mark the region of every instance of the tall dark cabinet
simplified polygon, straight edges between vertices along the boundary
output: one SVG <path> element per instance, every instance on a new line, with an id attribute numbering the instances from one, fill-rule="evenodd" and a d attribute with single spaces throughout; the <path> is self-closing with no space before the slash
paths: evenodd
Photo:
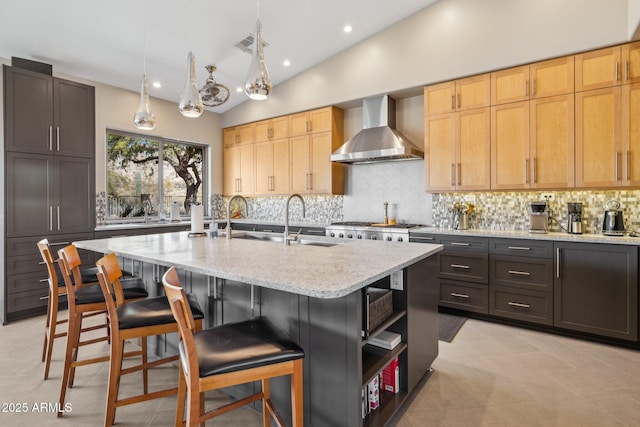
<path id="1" fill-rule="evenodd" d="M 36 242 L 46 236 L 54 248 L 72 241 L 92 238 L 95 226 L 95 97 L 93 87 L 21 68 L 4 66 L 5 186 L 5 322 L 45 312 L 47 302 L 46 271 L 41 264 Z"/>

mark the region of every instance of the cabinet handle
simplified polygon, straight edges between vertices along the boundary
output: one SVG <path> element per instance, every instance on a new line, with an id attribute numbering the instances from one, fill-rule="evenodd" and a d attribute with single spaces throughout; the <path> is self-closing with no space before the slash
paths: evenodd
<path id="1" fill-rule="evenodd" d="M 614 174 L 615 172 L 614 180 L 617 181 L 619 180 L 619 152 L 616 151 L 614 155 L 615 156 L 614 159 L 615 167 Z"/>
<path id="2" fill-rule="evenodd" d="M 556 278 L 560 278 L 560 255 L 560 248 L 556 248 Z"/>
<path id="3" fill-rule="evenodd" d="M 307 176 L 308 183 L 307 188 L 307 190 L 312 190 L 313 186 L 312 185 L 312 173 L 308 173 Z"/>
<path id="4" fill-rule="evenodd" d="M 456 179 L 458 187 L 460 185 L 461 185 L 460 171 L 461 167 L 461 163 L 458 163 L 456 167 L 456 174 L 457 178 Z"/>
<path id="5" fill-rule="evenodd" d="M 532 249 L 529 247 L 510 246 L 509 246 L 508 245 L 508 249 L 513 250 L 525 250 L 527 251 Z"/>
<path id="6" fill-rule="evenodd" d="M 451 110 L 455 110 L 455 95 L 451 95 Z"/>
<path id="7" fill-rule="evenodd" d="M 452 187 L 455 186 L 455 164 L 452 163 L 451 166 L 451 185 Z"/>
<path id="8" fill-rule="evenodd" d="M 451 245 L 454 246 L 470 246 L 470 243 L 462 242 L 451 242 Z"/>
<path id="9" fill-rule="evenodd" d="M 43 278 L 45 279 L 40 279 L 39 282 L 42 283 L 47 282 L 50 280 L 47 278 Z"/>
<path id="10" fill-rule="evenodd" d="M 57 230 L 59 231 L 61 229 L 60 224 L 60 206 L 57 206 Z"/>
<path id="11" fill-rule="evenodd" d="M 625 62 L 625 68 L 624 72 L 625 72 L 624 78 L 625 80 L 629 80 L 629 62 L 627 59 Z"/>
<path id="12" fill-rule="evenodd" d="M 528 157 L 525 161 L 524 176 L 525 184 L 528 184 L 529 182 L 529 178 L 528 169 L 529 165 L 529 161 Z"/>
<path id="13" fill-rule="evenodd" d="M 51 126 L 49 126 L 49 150 L 52 151 L 53 151 L 53 147 L 52 143 L 53 137 L 53 127 Z"/>
<path id="14" fill-rule="evenodd" d="M 457 108 L 460 108 L 461 106 L 461 96 L 458 92 L 457 97 Z"/>
<path id="15" fill-rule="evenodd" d="M 630 179 L 630 162 L 629 158 L 630 156 L 630 152 L 628 149 L 626 152 L 626 180 L 629 181 Z"/>
<path id="16" fill-rule="evenodd" d="M 533 177 L 532 181 L 534 184 L 537 183 L 537 176 L 536 172 L 537 166 L 537 161 L 536 157 L 533 157 L 532 177 Z"/>
<path id="17" fill-rule="evenodd" d="M 49 246 L 53 247 L 54 246 L 65 246 L 70 245 L 70 242 L 68 241 L 64 241 L 66 242 L 61 242 L 49 243 Z M 111 237 L 115 237 L 117 236 L 113 236 Z"/>
<path id="18" fill-rule="evenodd" d="M 273 229 L 263 229 L 262 232 L 273 232 Z"/>
<path id="19" fill-rule="evenodd" d="M 453 297 L 459 298 L 463 298 L 468 299 L 470 295 L 464 294 L 453 292 L 452 292 L 449 294 Z"/>
<path id="20" fill-rule="evenodd" d="M 531 274 L 531 273 L 523 271 L 521 271 L 509 270 L 508 272 L 509 274 L 525 276 L 530 276 Z"/>
<path id="21" fill-rule="evenodd" d="M 527 86 L 528 82 L 526 79 L 525 79 L 523 83 L 523 94 L 524 96 L 528 96 Z"/>
<path id="22" fill-rule="evenodd" d="M 41 300 L 45 300 L 49 299 L 49 298 L 48 294 L 47 296 L 40 297 L 39 299 Z"/>
<path id="23" fill-rule="evenodd" d="M 532 98 L 535 94 L 535 79 L 532 79 L 531 82 L 531 91 L 530 95 Z"/>
<path id="24" fill-rule="evenodd" d="M 60 151 L 60 128 L 58 127 L 56 127 L 56 147 L 57 151 Z"/>
<path id="25" fill-rule="evenodd" d="M 615 67 L 615 82 L 618 82 L 619 80 L 619 64 L 620 63 L 616 62 Z"/>
<path id="26" fill-rule="evenodd" d="M 451 264 L 450 266 L 453 268 L 459 269 L 463 269 L 467 270 L 470 269 L 470 266 L 466 265 L 456 264 Z"/>
<path id="27" fill-rule="evenodd" d="M 507 304 L 511 306 L 522 308 L 530 308 L 530 305 L 528 304 L 519 303 L 515 302 L 508 302 Z"/>
<path id="28" fill-rule="evenodd" d="M 53 206 L 50 206 L 49 209 L 49 230 L 52 231 L 53 231 Z"/>
<path id="29" fill-rule="evenodd" d="M 416 240 L 433 241 L 436 239 L 432 237 L 431 237 L 413 236 L 412 235 L 412 239 Z"/>

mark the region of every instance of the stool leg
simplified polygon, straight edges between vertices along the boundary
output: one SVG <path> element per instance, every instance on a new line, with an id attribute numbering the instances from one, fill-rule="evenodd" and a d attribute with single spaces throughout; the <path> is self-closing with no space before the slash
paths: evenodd
<path id="1" fill-rule="evenodd" d="M 59 402 L 58 418 L 62 416 L 62 408 L 64 407 L 66 391 L 68 384 L 73 356 L 74 345 L 76 341 L 76 336 L 79 335 L 78 323 L 80 315 L 75 313 L 69 313 L 68 322 L 67 343 L 66 348 L 65 359 L 62 376 L 62 381 Z"/>
<path id="2" fill-rule="evenodd" d="M 52 298 L 53 296 L 50 287 L 48 295 L 49 296 L 48 301 L 46 317 L 45 330 L 44 341 L 41 361 L 44 362 L 47 353 L 48 341 L 48 336 L 51 323 L 51 314 Z M 46 373 L 45 378 L 46 380 Z"/>
<path id="3" fill-rule="evenodd" d="M 48 311 L 48 328 L 45 334 L 46 353 L 45 358 L 46 358 L 45 362 L 44 379 L 48 379 L 49 372 L 52 355 L 53 344 L 55 339 L 57 322 L 58 306 L 58 296 L 50 292 L 49 304 L 47 309 Z"/>
<path id="4" fill-rule="evenodd" d="M 206 393 L 202 392 L 200 394 L 200 399 L 199 412 L 200 416 L 201 416 L 205 414 L 205 394 Z M 200 423 L 200 427 L 205 427 L 205 423 L 204 421 Z"/>
<path id="5" fill-rule="evenodd" d="M 303 359 L 298 360 L 294 361 L 294 371 L 292 376 L 291 374 L 291 396 L 292 418 L 292 427 L 302 427 L 304 418 L 303 407 Z"/>
<path id="6" fill-rule="evenodd" d="M 270 378 L 266 378 L 262 380 L 262 402 L 263 424 L 264 427 L 270 427 L 271 415 L 266 402 L 270 399 Z"/>
<path id="7" fill-rule="evenodd" d="M 193 387 L 189 386 L 187 389 L 187 412 L 186 425 L 189 427 L 193 427 L 197 425 L 201 415 L 200 411 L 201 405 L 201 394 L 198 390 Z M 193 375 L 193 373 L 190 374 Z"/>
<path id="8" fill-rule="evenodd" d="M 73 340 L 72 365 L 70 366 L 69 379 L 69 388 L 72 388 L 74 384 L 75 372 L 75 367 L 73 364 L 77 361 L 80 345 L 79 346 L 81 331 L 82 333 L 82 325 L 83 315 L 81 314 L 76 317 L 76 327 Z"/>
<path id="9" fill-rule="evenodd" d="M 105 418 L 105 427 L 109 427 L 114 423 L 116 409 L 115 402 L 117 401 L 119 389 L 119 383 L 121 372 L 124 348 L 124 343 L 119 336 L 111 336 L 111 349 L 108 384 L 107 403 Z"/>
<path id="10" fill-rule="evenodd" d="M 147 337 L 141 337 L 142 362 L 146 366 L 143 370 L 143 388 L 144 394 L 148 394 L 148 369 L 146 365 L 148 362 L 147 341 Z"/>
<path id="11" fill-rule="evenodd" d="M 184 372 L 182 366 L 181 361 L 178 362 L 180 363 L 179 370 L 179 380 L 177 398 L 177 405 L 176 412 L 175 427 L 182 427 L 183 425 L 185 406 L 185 402 L 187 391 L 187 384 L 185 379 Z"/>

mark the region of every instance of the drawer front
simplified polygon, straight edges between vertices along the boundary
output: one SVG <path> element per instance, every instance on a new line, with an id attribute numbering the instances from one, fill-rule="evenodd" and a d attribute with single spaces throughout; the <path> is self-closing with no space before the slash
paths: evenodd
<path id="1" fill-rule="evenodd" d="M 7 313 L 13 313 L 25 310 L 37 308 L 45 308 L 48 303 L 48 292 L 47 288 L 40 290 L 35 290 L 10 294 L 7 295 Z"/>
<path id="2" fill-rule="evenodd" d="M 26 273 L 22 274 L 8 275 L 6 278 L 6 286 L 7 294 L 36 290 L 40 290 L 45 296 L 48 292 L 48 275 L 45 268 L 42 266 L 43 271 L 39 272 Z"/>
<path id="3" fill-rule="evenodd" d="M 7 275 L 26 273 L 33 273 L 37 272 L 41 274 L 42 277 L 48 277 L 47 269 L 43 260 L 39 253 L 26 256 L 10 256 L 6 258 L 6 271 Z"/>
<path id="4" fill-rule="evenodd" d="M 519 289 L 501 286 L 491 286 L 489 290 L 489 314 L 494 316 L 518 320 L 546 325 L 553 325 L 553 294 L 551 293 Z"/>
<path id="5" fill-rule="evenodd" d="M 503 239 L 491 238 L 489 244 L 489 249 L 490 253 L 495 254 L 521 256 L 553 259 L 553 241 L 547 241 L 523 239 Z"/>
<path id="6" fill-rule="evenodd" d="M 488 238 L 476 237 L 441 235 L 437 236 L 437 243 L 443 244 L 443 253 L 453 253 L 460 254 L 471 253 L 488 254 Z"/>
<path id="7" fill-rule="evenodd" d="M 436 242 L 436 235 L 423 233 L 410 233 L 409 236 L 409 241 L 411 242 L 424 243 L 435 244 Z"/>
<path id="8" fill-rule="evenodd" d="M 488 314 L 488 286 L 484 285 L 478 285 L 470 283 L 463 283 L 452 281 L 440 280 L 440 296 L 439 305 L 478 313 Z"/>
<path id="9" fill-rule="evenodd" d="M 551 292 L 553 291 L 553 260 L 549 259 L 495 255 L 490 255 L 490 284 L 511 286 L 523 289 L 527 289 Z"/>
<path id="10" fill-rule="evenodd" d="M 36 236 L 13 238 L 6 239 L 6 257 L 12 256 L 33 255 L 40 257 L 37 246 L 37 242 L 44 238 L 48 239 L 52 250 L 55 254 L 61 248 L 70 244 L 74 241 L 83 240 L 89 240 L 94 238 L 94 233 L 83 234 L 60 235 L 42 236 Z"/>
<path id="11" fill-rule="evenodd" d="M 486 255 L 476 255 L 462 256 L 440 253 L 439 259 L 440 269 L 440 277 L 449 279 L 469 281 L 486 284 L 488 283 L 488 261 Z"/>

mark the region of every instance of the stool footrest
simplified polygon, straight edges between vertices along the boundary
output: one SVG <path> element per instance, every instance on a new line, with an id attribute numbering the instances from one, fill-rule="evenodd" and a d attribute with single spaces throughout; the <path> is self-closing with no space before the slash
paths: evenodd
<path id="1" fill-rule="evenodd" d="M 106 341 L 110 338 L 108 336 L 104 336 L 104 337 L 97 338 L 79 342 L 78 345 L 79 346 L 83 346 L 92 344 L 104 341 Z"/>
<path id="2" fill-rule="evenodd" d="M 207 420 L 221 415 L 246 405 L 259 400 L 263 398 L 263 394 L 264 393 L 260 392 L 246 397 L 224 405 L 212 411 L 207 413 L 200 417 L 199 422 L 202 423 Z"/>
<path id="3" fill-rule="evenodd" d="M 121 369 L 121 375 L 123 375 L 131 373 L 161 365 L 167 363 L 179 360 L 179 355 L 173 356 L 149 362 L 145 364 L 141 364 L 125 369 Z"/>
<path id="4" fill-rule="evenodd" d="M 115 407 L 119 407 L 140 402 L 169 396 L 176 395 L 178 391 L 178 387 L 174 387 L 176 388 L 167 389 L 135 396 L 133 396 L 115 401 Z"/>

